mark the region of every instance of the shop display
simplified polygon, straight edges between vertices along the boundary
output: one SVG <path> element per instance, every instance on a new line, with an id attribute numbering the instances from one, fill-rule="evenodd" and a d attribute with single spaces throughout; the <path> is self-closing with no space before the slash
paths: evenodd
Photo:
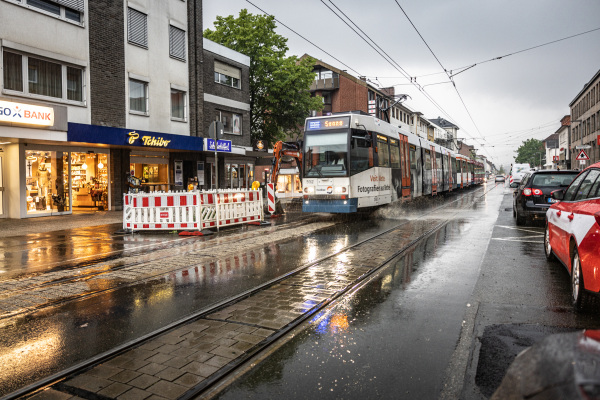
<path id="1" fill-rule="evenodd" d="M 73 209 L 90 208 L 100 210 L 108 210 L 108 155 L 104 154 L 88 153 L 71 153 L 71 171 L 72 181 L 71 185 L 73 196 Z"/>
<path id="2" fill-rule="evenodd" d="M 66 175 L 68 166 L 68 159 L 62 152 L 44 151 L 36 151 L 28 150 L 25 155 L 26 189 L 27 214 L 35 213 L 60 212 L 69 211 L 68 190 L 68 176 Z"/>

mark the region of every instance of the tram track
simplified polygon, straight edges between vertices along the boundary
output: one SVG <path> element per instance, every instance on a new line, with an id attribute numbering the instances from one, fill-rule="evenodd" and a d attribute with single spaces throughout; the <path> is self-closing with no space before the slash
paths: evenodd
<path id="1" fill-rule="evenodd" d="M 431 214 L 460 200 L 460 198 L 422 214 L 418 218 L 400 223 L 392 227 L 309 263 L 251 289 L 214 304 L 142 337 L 122 345 L 13 393 L 9 394 L 5 399 L 27 397 L 46 389 L 62 391 L 85 398 L 103 398 L 74 384 L 77 377 L 93 373 L 94 369 L 119 358 L 125 358 L 131 352 L 158 341 L 163 337 L 175 338 L 176 333 L 187 326 L 210 325 L 209 329 L 231 325 L 244 331 L 251 329 L 270 332 L 270 334 L 251 346 L 196 384 L 189 386 L 179 398 L 185 399 L 195 397 L 217 385 L 257 357 L 281 338 L 288 334 L 324 308 L 329 306 L 350 291 L 356 289 L 391 261 L 449 222 L 454 217 L 439 219 L 431 218 Z M 299 314 L 288 315 L 282 327 L 270 326 L 236 317 L 236 309 L 242 302 L 250 302 L 253 298 L 263 296 L 269 291 L 282 292 L 306 291 L 313 299 L 310 307 Z M 350 273 L 345 276 L 342 272 L 332 281 L 326 276 L 326 283 L 334 282 L 330 291 L 320 289 L 316 290 L 322 283 L 316 284 L 303 281 L 313 275 L 325 274 L 341 264 L 339 260 L 344 258 L 365 260 L 359 266 L 347 269 Z M 407 237 L 403 236 L 402 228 L 409 227 L 414 224 L 410 230 L 414 235 Z M 382 258 L 378 250 L 383 245 L 390 249 Z M 484 193 L 461 208 L 466 208 L 486 193 Z M 380 241 L 377 246 L 372 245 L 376 241 Z M 401 246 L 397 247 L 400 239 Z"/>

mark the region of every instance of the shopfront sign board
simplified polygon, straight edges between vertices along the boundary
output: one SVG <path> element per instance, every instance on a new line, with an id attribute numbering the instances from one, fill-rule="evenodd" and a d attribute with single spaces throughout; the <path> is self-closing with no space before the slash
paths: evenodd
<path id="1" fill-rule="evenodd" d="M 54 110 L 53 108 L 6 101 L 0 101 L 0 122 L 4 122 L 42 126 L 54 126 Z"/>
<path id="2" fill-rule="evenodd" d="M 221 152 L 226 152 L 231 153 L 232 149 L 232 142 L 229 140 L 217 140 L 217 147 L 216 151 Z M 215 151 L 215 143 L 214 139 L 209 138 L 205 138 L 205 147 L 206 151 Z"/>
<path id="3" fill-rule="evenodd" d="M 138 130 L 74 123 L 68 123 L 67 141 L 77 142 L 126 146 L 130 146 L 160 149 L 176 149 L 190 151 L 204 151 L 204 142 L 203 138 L 199 137 L 188 136 Z"/>

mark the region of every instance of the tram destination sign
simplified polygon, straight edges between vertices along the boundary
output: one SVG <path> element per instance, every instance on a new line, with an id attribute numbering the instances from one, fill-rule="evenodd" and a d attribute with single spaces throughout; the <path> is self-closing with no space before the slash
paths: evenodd
<path id="1" fill-rule="evenodd" d="M 349 127 L 350 119 L 349 117 L 342 117 L 336 118 L 326 117 L 328 118 L 311 119 L 307 121 L 306 130 L 308 131 L 347 128 Z"/>

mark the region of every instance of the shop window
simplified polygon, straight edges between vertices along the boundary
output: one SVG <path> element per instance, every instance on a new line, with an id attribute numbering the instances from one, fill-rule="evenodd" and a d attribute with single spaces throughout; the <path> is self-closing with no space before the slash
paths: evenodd
<path id="1" fill-rule="evenodd" d="M 130 172 L 131 176 L 136 177 L 140 182 L 142 190 L 146 192 L 155 191 L 165 191 L 169 190 L 168 169 L 168 164 L 164 163 L 159 164 L 135 163 L 130 163 Z"/>
<path id="2" fill-rule="evenodd" d="M 73 198 L 73 210 L 89 209 L 100 210 L 108 210 L 108 154 L 84 153 L 71 153 L 71 165 L 72 183 L 71 183 Z"/>
<path id="3" fill-rule="evenodd" d="M 62 212 L 69 211 L 68 168 L 68 153 L 49 151 L 35 151 L 27 150 L 25 155 L 26 192 L 27 214 Z"/>

